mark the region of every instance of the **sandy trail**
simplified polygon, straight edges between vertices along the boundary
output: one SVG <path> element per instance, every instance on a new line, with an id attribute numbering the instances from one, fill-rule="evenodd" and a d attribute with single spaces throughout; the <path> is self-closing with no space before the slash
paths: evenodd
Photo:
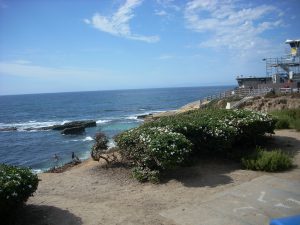
<path id="1" fill-rule="evenodd" d="M 20 216 L 17 221 L 17 224 L 38 225 L 38 224 L 57 225 L 78 225 L 82 224 L 91 225 L 130 224 L 160 224 L 169 225 L 175 224 L 158 214 L 162 211 L 182 205 L 196 204 L 204 201 L 210 198 L 214 194 L 266 174 L 262 172 L 247 171 L 239 169 L 239 165 L 226 161 L 203 161 L 192 167 L 182 168 L 172 172 L 158 185 L 149 183 L 141 184 L 131 178 L 129 169 L 118 167 L 107 169 L 100 167 L 98 163 L 89 160 L 75 167 L 68 171 L 58 174 L 54 174 L 44 173 L 39 175 L 40 181 L 38 189 L 34 196 L 29 199 Z M 299 168 L 300 162 L 300 133 L 288 130 L 277 131 L 271 144 L 279 147 L 284 150 L 296 153 L 295 158 L 295 163 L 299 167 L 287 172 L 272 174 L 271 175 L 293 180 L 300 180 L 300 172 Z"/>

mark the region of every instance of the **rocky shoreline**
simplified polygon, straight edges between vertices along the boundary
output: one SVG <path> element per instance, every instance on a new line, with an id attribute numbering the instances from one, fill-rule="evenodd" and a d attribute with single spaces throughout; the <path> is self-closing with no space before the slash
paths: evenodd
<path id="1" fill-rule="evenodd" d="M 61 131 L 61 134 L 67 135 L 72 134 L 82 134 L 85 132 L 85 128 L 92 127 L 96 127 L 97 125 L 95 120 L 85 120 L 83 121 L 74 121 L 66 123 L 59 125 L 45 126 L 47 127 L 32 128 L 34 127 L 23 129 L 26 131 L 30 131 L 34 130 L 43 131 L 50 130 Z M 0 128 L 0 131 L 16 131 L 19 129 L 16 127 L 9 127 L 5 128 Z"/>

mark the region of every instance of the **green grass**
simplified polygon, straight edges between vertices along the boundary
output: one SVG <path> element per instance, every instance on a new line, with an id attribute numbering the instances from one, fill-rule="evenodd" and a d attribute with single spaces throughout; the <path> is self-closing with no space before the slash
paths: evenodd
<path id="1" fill-rule="evenodd" d="M 298 131 L 300 131 L 300 109 L 283 109 L 285 110 L 275 111 L 271 112 L 271 116 L 272 115 L 278 120 L 276 124 L 276 129 L 288 129 L 290 128 L 295 129 Z"/>

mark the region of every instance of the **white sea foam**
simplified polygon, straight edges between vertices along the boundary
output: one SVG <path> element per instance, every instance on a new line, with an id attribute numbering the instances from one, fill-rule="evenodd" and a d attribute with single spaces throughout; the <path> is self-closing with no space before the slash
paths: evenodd
<path id="1" fill-rule="evenodd" d="M 143 119 L 139 119 L 138 116 L 148 115 L 151 114 L 164 112 L 166 111 L 160 111 L 158 110 L 154 111 L 149 111 L 142 113 L 141 113 L 130 115 L 124 118 L 130 120 L 143 121 Z"/>
<path id="2" fill-rule="evenodd" d="M 108 146 L 108 148 L 116 147 L 116 144 L 113 139 L 109 139 Z"/>
<path id="3" fill-rule="evenodd" d="M 36 174 L 41 173 L 46 170 L 38 169 L 32 169 L 31 171 Z"/>
<path id="4" fill-rule="evenodd" d="M 126 119 L 133 120 L 140 120 L 136 117 L 140 116 L 137 114 L 135 115 L 127 116 Z"/>
<path id="5" fill-rule="evenodd" d="M 96 123 L 98 124 L 102 124 L 107 123 L 113 121 L 111 120 L 104 119 L 102 120 L 97 120 Z"/>
<path id="6" fill-rule="evenodd" d="M 63 124 L 71 122 L 72 121 L 66 120 L 65 120 L 59 124 L 62 125 L 63 125 Z"/>
<path id="7" fill-rule="evenodd" d="M 94 139 L 90 136 L 88 136 L 84 138 L 83 141 L 93 141 Z"/>
<path id="8" fill-rule="evenodd" d="M 2 123 L 0 124 L 0 128 L 4 128 L 15 127 L 19 130 L 21 130 L 21 131 L 29 128 L 36 129 L 43 127 L 53 126 L 54 125 L 61 124 L 61 122 L 59 121 L 32 121 L 32 120 L 27 122 L 11 123 Z"/>

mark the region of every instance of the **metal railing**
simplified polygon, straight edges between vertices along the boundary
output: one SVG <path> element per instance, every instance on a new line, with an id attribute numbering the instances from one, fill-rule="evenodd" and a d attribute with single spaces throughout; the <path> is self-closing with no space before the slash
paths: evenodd
<path id="1" fill-rule="evenodd" d="M 251 90 L 251 92 L 247 95 L 245 96 L 240 100 L 235 103 L 231 106 L 231 109 L 237 108 L 238 107 L 245 102 L 250 99 L 257 96 L 261 96 L 266 94 L 272 91 L 272 89 L 270 88 L 265 88 L 261 89 L 255 89 Z"/>
<path id="2" fill-rule="evenodd" d="M 285 94 L 290 93 L 300 93 L 300 88 L 280 88 L 279 91 L 281 93 L 287 93 Z"/>
<path id="3" fill-rule="evenodd" d="M 202 103 L 207 102 L 214 100 L 219 100 L 232 97 L 242 98 L 241 100 L 236 103 L 237 104 L 245 98 L 253 97 L 263 95 L 273 90 L 270 88 L 261 88 L 257 89 L 247 88 L 239 88 L 241 89 L 227 90 L 227 91 L 212 95 L 206 97 L 200 100 L 200 108 L 205 107 Z M 243 100 L 245 101 L 248 99 Z"/>

